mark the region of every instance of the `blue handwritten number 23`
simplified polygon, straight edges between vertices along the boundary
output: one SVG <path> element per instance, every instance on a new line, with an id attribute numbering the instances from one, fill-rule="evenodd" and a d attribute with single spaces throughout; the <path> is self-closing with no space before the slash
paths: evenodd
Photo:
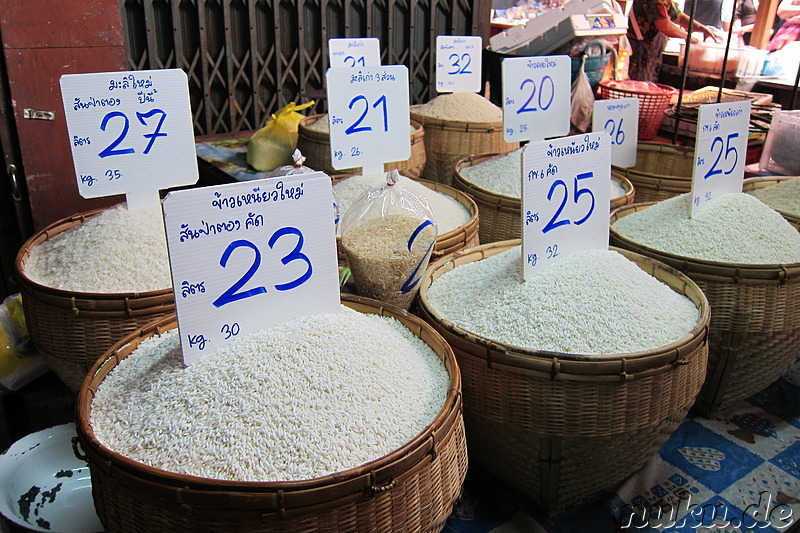
<path id="1" fill-rule="evenodd" d="M 122 127 L 120 132 L 116 139 L 114 140 L 98 154 L 100 158 L 135 153 L 134 148 L 117 148 L 125 139 L 129 131 L 130 123 L 127 115 L 119 111 L 113 111 L 106 114 L 101 121 L 100 128 L 102 131 L 106 131 L 110 121 L 118 117 L 122 119 Z M 161 131 L 167 113 L 160 109 L 155 108 L 145 113 L 136 112 L 136 116 L 138 120 L 142 125 L 147 126 L 147 120 L 157 114 L 161 115 L 155 128 L 152 133 L 148 133 L 141 135 L 145 138 L 150 140 L 142 152 L 148 155 L 157 137 L 166 137 L 168 134 Z"/>
<path id="2" fill-rule="evenodd" d="M 256 245 L 244 238 L 230 243 L 223 253 L 219 263 L 224 269 L 233 251 L 242 247 L 251 249 L 254 253 L 253 261 L 248 270 L 213 302 L 214 306 L 218 308 L 229 303 L 266 293 L 267 289 L 261 285 L 251 289 L 239 292 L 258 270 L 261 263 L 261 253 Z M 268 241 L 268 246 L 272 249 L 278 240 L 285 235 L 295 235 L 298 239 L 294 249 L 281 259 L 281 263 L 285 265 L 296 260 L 300 260 L 306 263 L 307 269 L 303 274 L 291 282 L 273 285 L 277 291 L 286 291 L 294 288 L 304 283 L 311 277 L 313 269 L 309 258 L 300 251 L 305 241 L 302 232 L 294 227 L 284 227 L 275 231 Z"/>

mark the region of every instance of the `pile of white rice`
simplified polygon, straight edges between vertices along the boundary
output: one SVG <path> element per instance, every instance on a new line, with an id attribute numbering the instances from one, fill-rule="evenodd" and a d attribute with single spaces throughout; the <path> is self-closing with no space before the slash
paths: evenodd
<path id="1" fill-rule="evenodd" d="M 759 189 L 748 191 L 749 194 L 757 198 L 772 208 L 792 216 L 800 216 L 800 178 L 780 182 L 770 186 Z"/>
<path id="2" fill-rule="evenodd" d="M 45 286 L 69 291 L 95 293 L 114 293 L 143 292 L 166 289 L 172 286 L 164 225 L 160 206 L 131 210 L 120 204 L 104 211 L 80 224 L 69 229 L 33 248 L 25 265 L 25 274 L 33 281 Z"/>
<path id="3" fill-rule="evenodd" d="M 698 310 L 690 300 L 640 269 L 637 265 L 617 252 L 604 250 L 581 251 L 570 254 L 523 282 L 521 248 L 516 247 L 488 258 L 459 266 L 439 276 L 428 289 L 428 303 L 446 320 L 476 335 L 506 344 L 529 349 L 588 355 L 607 355 L 655 349 L 679 340 L 691 331 L 698 321 Z"/>
<path id="4" fill-rule="evenodd" d="M 503 121 L 502 110 L 487 99 L 477 93 L 465 92 L 458 92 L 454 93 L 443 93 L 427 103 L 415 108 L 414 112 L 425 117 L 460 122 L 483 123 L 491 123 Z"/>
<path id="5" fill-rule="evenodd" d="M 471 219 L 471 214 L 464 206 L 453 197 L 433 190 L 421 183 L 401 175 L 397 183 L 427 199 L 437 225 L 439 235 L 443 235 L 464 225 Z M 386 174 L 368 174 L 352 176 L 334 183 L 333 190 L 341 216 L 368 190 L 386 183 Z"/>
<path id="6" fill-rule="evenodd" d="M 777 212 L 753 196 L 742 193 L 721 195 L 707 203 L 694 218 L 689 218 L 691 195 L 685 194 L 659 202 L 643 210 L 621 217 L 613 224 L 613 228 L 623 236 L 637 243 L 671 254 L 709 261 L 738 264 L 783 264 L 800 262 L 800 233 Z"/>
<path id="7" fill-rule="evenodd" d="M 461 176 L 474 185 L 492 193 L 519 199 L 522 194 L 521 171 L 522 162 L 521 160 L 522 148 L 514 151 L 482 161 L 474 165 L 462 167 L 460 171 Z M 610 198 L 614 199 L 625 195 L 626 191 L 619 183 L 612 179 L 610 183 Z"/>
<path id="8" fill-rule="evenodd" d="M 103 380 L 93 401 L 90 422 L 98 439 L 110 449 L 132 459 L 163 470 L 214 479 L 240 481 L 289 481 L 309 479 L 349 469 L 380 458 L 409 442 L 433 421 L 445 403 L 450 376 L 435 352 L 395 319 L 358 313 L 343 307 L 340 313 L 309 315 L 247 336 L 185 368 L 182 362 L 177 330 L 144 341 Z"/>

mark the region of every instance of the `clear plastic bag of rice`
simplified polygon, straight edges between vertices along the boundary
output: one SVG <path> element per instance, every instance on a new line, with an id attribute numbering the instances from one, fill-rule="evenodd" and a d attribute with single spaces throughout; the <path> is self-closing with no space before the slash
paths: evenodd
<path id="1" fill-rule="evenodd" d="M 355 285 L 360 295 L 383 301 L 407 310 L 419 290 L 419 282 L 427 267 L 437 235 L 437 226 L 426 198 L 397 183 L 400 175 L 395 169 L 387 174 L 385 184 L 367 190 L 341 217 L 341 246 L 347 258 Z"/>

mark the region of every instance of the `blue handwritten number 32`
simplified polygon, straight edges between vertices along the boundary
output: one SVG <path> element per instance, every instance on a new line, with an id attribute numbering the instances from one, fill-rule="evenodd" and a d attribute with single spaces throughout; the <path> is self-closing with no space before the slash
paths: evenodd
<path id="1" fill-rule="evenodd" d="M 98 154 L 100 158 L 105 158 L 110 156 L 130 154 L 136 151 L 132 148 L 117 148 L 125 139 L 128 133 L 130 124 L 128 117 L 123 113 L 119 111 L 113 111 L 106 114 L 101 121 L 100 128 L 102 131 L 106 131 L 110 121 L 118 117 L 122 119 L 122 126 L 121 131 L 117 138 L 112 142 Z M 167 113 L 160 109 L 155 108 L 145 113 L 136 112 L 136 116 L 138 120 L 142 125 L 147 126 L 147 120 L 156 115 L 161 115 L 153 132 L 141 135 L 149 141 L 143 152 L 145 154 L 149 153 L 157 137 L 166 137 L 168 134 L 161 131 Z"/>

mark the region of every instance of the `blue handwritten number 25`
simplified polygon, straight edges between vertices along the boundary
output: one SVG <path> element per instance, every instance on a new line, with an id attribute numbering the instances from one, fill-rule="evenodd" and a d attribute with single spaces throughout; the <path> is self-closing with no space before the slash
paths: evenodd
<path id="1" fill-rule="evenodd" d="M 718 136 L 713 139 L 710 149 L 713 155 L 715 146 L 719 143 L 719 151 L 715 160 L 712 166 L 704 176 L 704 180 L 712 176 L 723 173 L 723 170 L 717 168 L 717 166 L 723 153 L 723 145 L 725 143 L 724 154 L 724 158 L 727 162 L 730 153 L 732 152 L 734 156 L 734 161 L 729 170 L 724 172 L 725 175 L 731 174 L 735 168 L 738 162 L 738 151 L 735 146 L 731 146 L 731 140 L 738 137 L 739 133 L 732 133 L 727 136 L 727 141 L 723 144 L 722 138 Z"/>
<path id="2" fill-rule="evenodd" d="M 126 114 L 119 111 L 113 111 L 106 114 L 101 121 L 100 128 L 102 131 L 106 131 L 110 121 L 118 117 L 123 120 L 121 132 L 114 141 L 113 141 L 97 155 L 101 158 L 118 155 L 132 154 L 136 151 L 132 148 L 117 148 L 123 141 L 127 135 L 129 130 L 129 120 Z M 161 132 L 162 125 L 167 115 L 163 110 L 155 108 L 145 113 L 136 112 L 137 118 L 142 125 L 147 126 L 147 120 L 157 114 L 161 115 L 153 132 L 141 135 L 150 140 L 143 151 L 144 155 L 149 153 L 157 137 L 166 137 L 167 133 Z"/>
<path id="3" fill-rule="evenodd" d="M 251 249 L 254 253 L 253 261 L 248 270 L 213 302 L 214 306 L 218 308 L 229 303 L 266 293 L 267 289 L 261 285 L 251 289 L 239 292 L 258 270 L 261 263 L 261 253 L 256 245 L 244 238 L 230 243 L 223 253 L 219 263 L 224 269 L 230 257 L 234 250 L 242 247 Z M 298 239 L 294 249 L 281 259 L 281 263 L 285 265 L 296 260 L 300 260 L 306 263 L 307 269 L 303 274 L 291 282 L 273 285 L 277 291 L 286 291 L 294 288 L 304 283 L 311 277 L 313 269 L 309 258 L 300 251 L 305 241 L 302 232 L 294 227 L 284 227 L 275 231 L 268 241 L 268 246 L 272 249 L 278 240 L 285 235 L 295 235 Z"/>
<path id="4" fill-rule="evenodd" d="M 553 216 L 541 231 L 545 234 L 559 226 L 573 224 L 580 225 L 587 221 L 593 212 L 595 207 L 595 199 L 594 195 L 590 189 L 579 187 L 579 180 L 590 179 L 594 177 L 592 172 L 578 174 L 574 179 L 574 190 L 573 203 L 578 204 L 580 197 L 587 193 L 591 199 L 591 204 L 585 216 L 579 220 L 571 221 L 567 218 L 557 220 L 566 206 L 568 197 L 568 188 L 565 182 L 559 179 L 554 181 L 549 190 L 547 197 L 548 201 L 551 200 L 556 189 L 559 185 L 563 187 L 564 191 L 560 204 Z"/>

